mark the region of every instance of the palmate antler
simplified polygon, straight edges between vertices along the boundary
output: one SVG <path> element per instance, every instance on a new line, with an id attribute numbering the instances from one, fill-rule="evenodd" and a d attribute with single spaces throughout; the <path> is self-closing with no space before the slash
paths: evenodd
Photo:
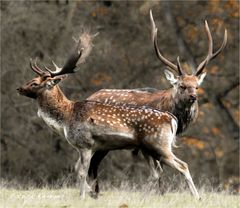
<path id="1" fill-rule="evenodd" d="M 51 77 L 53 77 L 66 74 L 74 73 L 78 62 L 81 63 L 83 63 L 89 54 L 92 48 L 92 40 L 94 36 L 92 36 L 89 34 L 85 32 L 79 37 L 79 39 L 74 41 L 76 41 L 76 44 L 72 52 L 69 56 L 62 68 L 57 66 L 53 60 L 52 63 L 55 68 L 55 70 L 53 71 L 47 67 L 45 66 L 46 71 L 44 71 L 39 67 L 37 66 L 36 59 L 34 63 L 33 64 L 31 59 L 30 62 L 30 66 L 33 71 L 39 75 L 42 76 L 47 73 L 48 75 L 49 73 Z"/>
<path id="2" fill-rule="evenodd" d="M 54 68 L 55 66 L 55 71 L 50 70 L 50 69 L 45 66 L 45 68 L 51 75 L 51 77 L 59 76 L 60 75 L 73 73 L 75 72 L 74 70 L 78 61 L 81 56 L 84 49 L 84 48 L 81 47 L 81 43 L 80 40 L 79 40 L 76 45 L 75 48 L 67 60 L 62 68 L 58 67 L 54 61 L 52 61 Z"/>
<path id="3" fill-rule="evenodd" d="M 193 70 L 193 74 L 197 76 L 197 75 L 201 74 L 206 65 L 208 64 L 210 60 L 214 59 L 225 47 L 227 42 L 227 31 L 225 28 L 224 38 L 221 46 L 214 54 L 213 51 L 213 44 L 212 37 L 207 21 L 205 21 L 205 28 L 207 33 L 208 39 L 208 53 L 206 57 L 199 65 L 196 70 Z M 173 64 L 173 63 L 163 56 L 158 47 L 157 38 L 157 29 L 152 15 L 152 11 L 150 9 L 151 32 L 152 40 L 154 44 L 154 48 L 158 58 L 159 58 L 159 60 L 172 69 L 177 72 L 180 76 L 185 74 L 185 72 L 182 68 L 179 60 L 179 56 L 177 59 L 177 65 Z"/>

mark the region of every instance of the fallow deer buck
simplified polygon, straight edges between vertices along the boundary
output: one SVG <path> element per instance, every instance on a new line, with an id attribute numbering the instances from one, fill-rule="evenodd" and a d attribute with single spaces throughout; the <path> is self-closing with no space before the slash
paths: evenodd
<path id="1" fill-rule="evenodd" d="M 164 64 L 178 74 L 175 76 L 171 71 L 167 70 L 164 71 L 167 79 L 172 86 L 171 88 L 166 90 L 150 89 L 145 88 L 141 89 L 103 89 L 88 97 L 87 100 L 94 100 L 108 103 L 129 104 L 139 106 L 148 106 L 160 110 L 170 112 L 178 118 L 178 124 L 177 135 L 187 129 L 190 124 L 195 121 L 198 115 L 197 89 L 202 82 L 207 73 L 202 71 L 210 60 L 214 59 L 225 47 L 227 42 L 227 30 L 225 30 L 223 41 L 219 49 L 215 52 L 213 52 L 213 42 L 211 33 L 207 21 L 205 21 L 205 27 L 208 39 L 208 53 L 206 57 L 199 65 L 196 70 L 192 68 L 192 74 L 187 74 L 180 64 L 179 57 L 177 59 L 177 65 L 176 65 L 163 56 L 158 47 L 157 38 L 157 29 L 151 12 L 150 10 L 151 31 L 154 48 L 158 58 Z M 108 151 L 102 151 L 100 152 L 95 152 L 90 164 L 89 175 L 92 180 L 95 180 L 95 191 L 99 193 L 99 188 L 97 178 L 97 173 L 98 167 L 101 161 L 106 155 Z M 152 170 L 153 175 L 159 178 L 162 171 L 162 169 L 159 163 L 151 160 L 147 154 L 143 154 L 147 160 Z"/>
<path id="2" fill-rule="evenodd" d="M 148 107 L 141 107 L 103 103 L 95 101 L 87 101 L 77 102 L 67 99 L 57 84 L 66 77 L 66 74 L 73 73 L 79 58 L 84 54 L 87 46 L 80 39 L 73 54 L 69 58 L 63 68 L 56 67 L 57 71 L 52 71 L 48 68 L 44 71 L 34 63 L 30 62 L 31 69 L 39 75 L 21 87 L 17 89 L 20 94 L 36 100 L 38 104 L 38 114 L 46 123 L 50 127 L 60 135 L 64 137 L 79 153 L 79 158 L 78 175 L 80 183 L 80 193 L 81 197 L 85 197 L 86 188 L 89 187 L 86 180 L 87 175 L 91 158 L 94 153 L 100 151 L 107 151 L 121 149 L 137 148 L 145 151 L 157 160 L 161 157 L 161 161 L 171 167 L 176 169 L 184 175 L 186 179 L 192 194 L 199 199 L 199 195 L 192 180 L 187 164 L 179 159 L 172 153 L 172 149 L 177 129 L 177 118 L 170 113 L 161 111 Z"/>

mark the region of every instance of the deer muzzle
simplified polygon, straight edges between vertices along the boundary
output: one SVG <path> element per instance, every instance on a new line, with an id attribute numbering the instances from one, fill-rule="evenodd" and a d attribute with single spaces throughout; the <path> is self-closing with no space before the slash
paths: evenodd
<path id="1" fill-rule="evenodd" d="M 189 96 L 189 100 L 192 102 L 196 101 L 197 99 L 197 95 L 196 94 L 192 94 Z"/>
<path id="2" fill-rule="evenodd" d="M 32 91 L 25 90 L 25 89 L 21 87 L 16 89 L 20 95 L 21 95 L 31 98 L 36 99 L 37 97 L 36 93 L 30 92 Z"/>

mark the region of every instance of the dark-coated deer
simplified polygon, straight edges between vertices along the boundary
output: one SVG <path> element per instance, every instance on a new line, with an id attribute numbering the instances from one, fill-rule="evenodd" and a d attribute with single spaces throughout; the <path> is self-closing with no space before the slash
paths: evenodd
<path id="1" fill-rule="evenodd" d="M 178 125 L 177 134 L 183 132 L 191 123 L 195 121 L 198 115 L 197 89 L 202 82 L 207 73 L 202 71 L 210 60 L 214 59 L 225 47 L 227 42 L 227 31 L 225 30 L 224 38 L 221 47 L 215 52 L 213 52 L 213 42 L 211 33 L 206 20 L 205 23 L 205 27 L 208 39 L 208 53 L 206 57 L 199 65 L 196 70 L 192 68 L 192 74 L 187 74 L 181 66 L 179 59 L 177 57 L 177 66 L 162 55 L 162 54 L 158 48 L 157 39 L 157 29 L 150 10 L 151 29 L 152 39 L 157 56 L 162 63 L 177 73 L 176 77 L 171 71 L 167 70 L 164 71 L 167 79 L 172 86 L 171 88 L 166 90 L 148 89 L 104 89 L 97 92 L 86 99 L 89 100 L 94 100 L 109 103 L 113 103 L 130 104 L 138 106 L 148 106 L 157 109 L 170 112 L 178 118 Z M 99 164 L 108 152 L 96 152 L 92 159 L 89 171 L 89 174 L 92 179 L 96 181 L 95 191 L 99 193 L 99 188 L 97 178 L 97 171 Z M 149 164 L 156 164 L 151 167 L 154 176 L 161 177 L 155 174 L 160 173 L 163 171 L 154 171 L 155 168 L 162 170 L 157 162 L 152 162 L 148 155 L 144 154 L 145 158 L 149 161 Z"/>
<path id="2" fill-rule="evenodd" d="M 79 58 L 84 54 L 87 46 L 80 39 L 74 52 L 67 61 L 63 68 L 59 68 L 54 72 L 47 68 L 45 72 L 35 64 L 30 63 L 31 68 L 38 76 L 17 89 L 21 95 L 36 99 L 38 106 L 38 114 L 46 123 L 49 126 L 60 135 L 66 138 L 69 143 L 79 152 L 79 158 L 78 175 L 80 183 L 80 194 L 84 199 L 86 190 L 88 186 L 86 179 L 88 172 L 90 161 L 93 154 L 98 151 L 107 151 L 121 149 L 137 148 L 145 151 L 157 160 L 160 160 L 169 166 L 176 169 L 185 176 L 186 180 L 193 195 L 199 199 L 199 195 L 192 180 L 187 164 L 179 159 L 172 153 L 172 149 L 177 129 L 177 118 L 170 113 L 157 110 L 147 107 L 140 107 L 124 105 L 110 104 L 93 101 L 87 101 L 77 102 L 67 99 L 57 84 L 66 77 L 66 74 L 73 73 Z M 88 41 L 87 45 L 91 44 Z"/>

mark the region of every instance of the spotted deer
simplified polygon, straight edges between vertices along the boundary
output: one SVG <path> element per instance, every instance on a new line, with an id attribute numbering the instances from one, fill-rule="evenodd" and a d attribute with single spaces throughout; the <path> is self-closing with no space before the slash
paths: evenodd
<path id="1" fill-rule="evenodd" d="M 69 100 L 63 93 L 58 85 L 58 83 L 67 77 L 67 74 L 74 73 L 78 61 L 84 55 L 87 48 L 85 43 L 81 37 L 73 53 L 68 59 L 62 68 L 57 67 L 55 63 L 54 65 L 57 70 L 53 71 L 46 67 L 43 71 L 37 64 L 30 61 L 30 67 L 38 76 L 34 78 L 18 89 L 19 94 L 36 100 L 38 105 L 38 114 L 50 128 L 66 139 L 79 153 L 79 158 L 78 175 L 80 183 L 80 196 L 84 199 L 87 189 L 91 189 L 86 180 L 91 158 L 95 152 L 122 149 L 128 149 L 137 148 L 143 150 L 156 160 L 160 160 L 169 166 L 177 170 L 184 175 L 192 194 L 199 199 L 199 195 L 192 180 L 187 164 L 176 157 L 172 151 L 172 146 L 174 142 L 177 129 L 177 118 L 170 113 L 143 106 L 139 107 L 135 106 L 104 103 L 96 101 L 80 101 L 80 102 Z M 87 46 L 91 43 L 87 41 Z"/>
<path id="2" fill-rule="evenodd" d="M 177 117 L 178 123 L 177 134 L 179 134 L 187 129 L 191 123 L 195 121 L 198 115 L 198 110 L 197 93 L 198 87 L 201 85 L 207 73 L 203 71 L 206 65 L 213 59 L 219 55 L 225 47 L 227 42 L 227 30 L 225 30 L 223 41 L 219 49 L 213 52 L 213 42 L 211 33 L 207 21 L 205 21 L 205 27 L 208 39 L 208 53 L 206 57 L 199 65 L 196 69 L 192 69 L 192 74 L 187 74 L 180 64 L 179 57 L 177 59 L 177 65 L 173 63 L 163 56 L 158 47 L 157 38 L 157 29 L 151 12 L 150 10 L 151 34 L 152 40 L 156 54 L 159 60 L 165 65 L 175 72 L 177 75 L 176 77 L 171 71 L 167 70 L 164 71 L 167 79 L 172 86 L 170 89 L 162 90 L 149 88 L 137 89 L 103 89 L 91 95 L 87 100 L 94 100 L 106 103 L 114 103 L 129 104 L 137 106 L 148 106 L 160 110 L 170 112 Z M 89 176 L 96 181 L 95 191 L 99 193 L 99 188 L 97 178 L 97 173 L 98 167 L 102 159 L 107 155 L 107 151 L 94 152 L 95 153 L 92 159 L 89 171 Z M 152 172 L 155 177 L 160 178 L 162 170 L 160 164 L 156 161 L 152 161 L 148 154 L 144 154 L 145 157 L 150 165 Z"/>

